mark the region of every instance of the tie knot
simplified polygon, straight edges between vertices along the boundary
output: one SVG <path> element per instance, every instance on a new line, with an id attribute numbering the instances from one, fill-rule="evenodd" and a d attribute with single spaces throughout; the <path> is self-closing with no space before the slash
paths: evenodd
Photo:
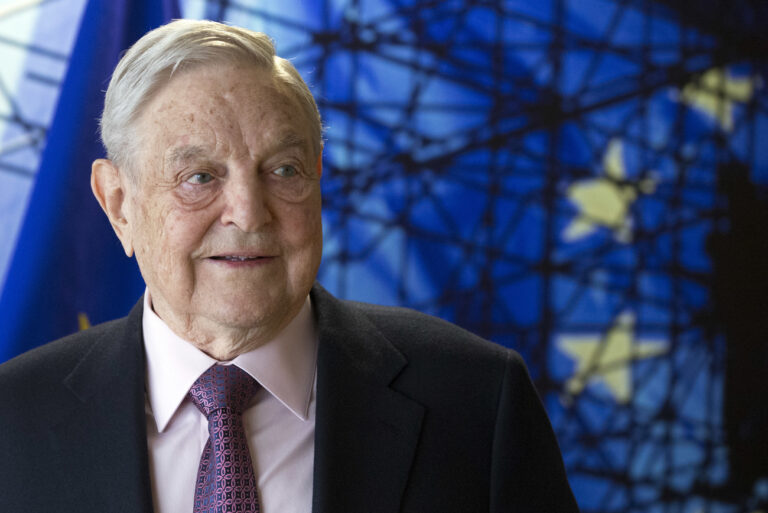
<path id="1" fill-rule="evenodd" d="M 207 417 L 217 410 L 227 409 L 236 414 L 241 414 L 245 408 L 258 387 L 258 383 L 244 371 L 234 365 L 217 365 L 211 367 L 198 378 L 190 389 L 189 394 L 196 407 Z"/>

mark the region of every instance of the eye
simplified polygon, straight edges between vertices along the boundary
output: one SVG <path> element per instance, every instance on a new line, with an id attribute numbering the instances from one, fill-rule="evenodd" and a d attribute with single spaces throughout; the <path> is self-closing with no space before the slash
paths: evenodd
<path id="1" fill-rule="evenodd" d="M 284 178 L 291 178 L 297 176 L 299 173 L 297 169 L 291 165 L 283 165 L 274 170 L 273 173 L 274 174 Z"/>
<path id="2" fill-rule="evenodd" d="M 213 180 L 213 176 L 209 173 L 205 172 L 198 172 L 190 176 L 185 182 L 195 185 L 200 185 L 205 184 Z"/>

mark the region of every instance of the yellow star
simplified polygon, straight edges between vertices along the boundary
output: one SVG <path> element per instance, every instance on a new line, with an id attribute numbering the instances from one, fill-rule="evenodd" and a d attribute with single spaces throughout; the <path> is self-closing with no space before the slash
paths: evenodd
<path id="1" fill-rule="evenodd" d="M 605 227 L 611 229 L 616 240 L 625 243 L 631 242 L 632 236 L 629 212 L 632 203 L 637 199 L 638 191 L 649 194 L 655 190 L 656 182 L 655 178 L 645 178 L 636 183 L 627 183 L 622 141 L 619 139 L 612 139 L 608 144 L 602 160 L 604 176 L 581 180 L 571 185 L 566 194 L 579 210 L 579 214 L 564 230 L 563 236 L 566 241 L 570 241 L 583 238 L 591 234 L 599 227 Z"/>
<path id="2" fill-rule="evenodd" d="M 686 104 L 714 118 L 725 132 L 731 132 L 734 126 L 733 115 L 733 107 L 735 102 L 745 103 L 751 99 L 757 84 L 757 80 L 750 77 L 732 78 L 724 68 L 712 68 L 693 81 L 684 86 L 681 93 L 681 101 Z"/>
<path id="3" fill-rule="evenodd" d="M 660 355 L 668 350 L 665 342 L 650 340 L 636 340 L 634 335 L 635 315 L 630 312 L 624 312 L 617 316 L 612 326 L 604 336 L 597 335 L 577 336 L 561 336 L 557 342 L 558 348 L 576 361 L 577 367 L 574 374 L 564 385 L 569 396 L 580 394 L 589 383 L 603 382 L 619 404 L 626 404 L 631 400 L 633 392 L 632 387 L 631 365 L 632 361 Z"/>
<path id="4" fill-rule="evenodd" d="M 82 312 L 78 314 L 78 322 L 79 330 L 82 331 L 87 329 L 91 327 L 91 324 L 86 314 Z"/>

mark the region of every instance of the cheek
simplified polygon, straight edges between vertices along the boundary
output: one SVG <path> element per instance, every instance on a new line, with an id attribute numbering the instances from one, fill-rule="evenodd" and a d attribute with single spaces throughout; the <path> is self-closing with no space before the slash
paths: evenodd
<path id="1" fill-rule="evenodd" d="M 182 252 L 187 253 L 198 246 L 207 229 L 207 225 L 199 215 L 194 215 L 184 212 L 175 212 L 168 215 L 164 220 L 163 235 L 167 241 L 166 245 L 171 252 L 175 253 Z"/>
<path id="2" fill-rule="evenodd" d="M 316 200 L 309 201 L 300 205 L 293 205 L 287 217 L 288 221 L 286 224 L 287 231 L 286 236 L 289 239 L 296 250 L 305 252 L 309 251 L 314 252 L 318 250 L 317 246 L 321 244 L 322 236 L 322 227 L 320 203 L 319 198 Z"/>
<path id="3" fill-rule="evenodd" d="M 293 222 L 291 227 L 293 257 L 289 265 L 290 280 L 297 287 L 302 289 L 310 287 L 315 280 L 322 253 L 322 223 L 319 205 L 308 208 L 302 208 L 291 217 Z"/>
<path id="4" fill-rule="evenodd" d="M 164 205 L 154 205 L 148 204 L 146 208 L 142 209 L 142 220 L 138 240 L 137 257 L 142 257 L 148 265 L 157 268 L 157 272 L 168 273 L 179 270 L 180 259 L 188 258 L 190 250 L 201 235 L 194 217 Z"/>
<path id="5" fill-rule="evenodd" d="M 134 238 L 136 246 L 137 257 L 140 261 L 150 262 L 156 258 L 155 253 L 162 249 L 158 248 L 158 242 L 163 240 L 164 227 L 161 221 L 164 217 L 161 206 L 150 201 L 139 201 L 135 210 L 138 214 L 137 218 L 134 224 Z"/>

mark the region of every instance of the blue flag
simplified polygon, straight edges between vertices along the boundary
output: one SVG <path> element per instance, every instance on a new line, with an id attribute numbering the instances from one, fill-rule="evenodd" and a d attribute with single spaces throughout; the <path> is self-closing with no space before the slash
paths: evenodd
<path id="1" fill-rule="evenodd" d="M 90 189 L 90 168 L 93 160 L 105 156 L 98 135 L 98 119 L 103 107 L 104 91 L 121 54 L 146 32 L 180 16 L 177 0 L 88 0 L 41 161 L 40 167 L 0 301 L 0 362 L 30 349 L 89 325 L 125 315 L 141 294 L 144 286 L 135 261 L 127 258 Z"/>

